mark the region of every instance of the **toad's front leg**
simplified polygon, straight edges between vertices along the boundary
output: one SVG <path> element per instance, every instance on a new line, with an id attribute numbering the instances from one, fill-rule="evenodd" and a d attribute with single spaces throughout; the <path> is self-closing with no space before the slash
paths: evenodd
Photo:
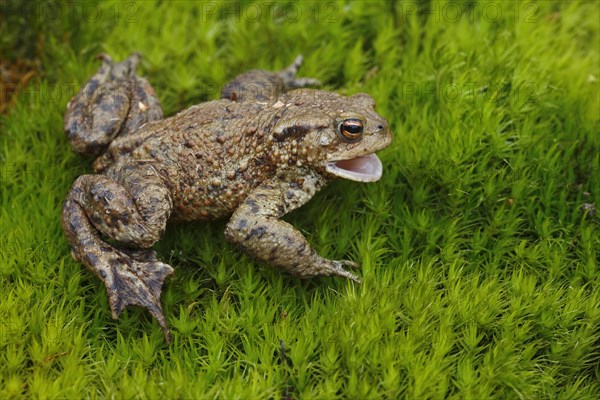
<path id="1" fill-rule="evenodd" d="M 278 218 L 307 202 L 322 185 L 320 178 L 316 176 L 308 176 L 290 183 L 273 182 L 264 184 L 255 189 L 235 212 L 226 227 L 225 234 L 227 239 L 240 247 L 248 254 L 265 263 L 281 268 L 290 273 L 305 278 L 316 276 L 341 276 L 360 283 L 360 279 L 343 267 L 355 268 L 359 267 L 356 263 L 344 260 L 331 260 L 319 256 L 300 232 L 288 223 Z"/>

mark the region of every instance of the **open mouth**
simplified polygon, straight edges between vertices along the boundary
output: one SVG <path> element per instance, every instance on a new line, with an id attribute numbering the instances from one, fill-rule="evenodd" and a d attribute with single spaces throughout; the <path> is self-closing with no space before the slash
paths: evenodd
<path id="1" fill-rule="evenodd" d="M 379 180 L 382 175 L 382 164 L 378 157 L 374 154 L 370 154 L 365 156 L 354 158 L 354 159 L 331 162 L 326 165 L 326 170 L 330 173 L 339 177 L 360 182 L 373 182 Z"/>

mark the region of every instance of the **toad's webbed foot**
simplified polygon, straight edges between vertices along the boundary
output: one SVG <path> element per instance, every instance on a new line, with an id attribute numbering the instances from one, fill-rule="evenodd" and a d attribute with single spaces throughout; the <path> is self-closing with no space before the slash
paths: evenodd
<path id="1" fill-rule="evenodd" d="M 296 75 L 303 62 L 303 58 L 302 55 L 298 55 L 292 64 L 286 68 L 276 73 L 283 81 L 284 86 L 286 90 L 297 88 L 301 88 L 309 86 L 316 86 L 320 85 L 320 81 L 316 79 L 312 78 L 302 77 L 296 77 Z"/>
<path id="2" fill-rule="evenodd" d="M 161 327 L 167 341 L 171 342 L 171 336 L 160 302 L 161 291 L 164 279 L 174 272 L 172 267 L 158 260 L 154 251 L 150 250 L 134 251 L 113 248 L 105 250 L 99 258 L 106 267 L 97 269 L 97 274 L 106 285 L 113 320 L 117 319 L 125 307 L 129 305 L 137 305 L 147 308 L 153 317 L 155 317 Z"/>
<path id="3" fill-rule="evenodd" d="M 236 102 L 251 101 L 268 101 L 276 98 L 287 91 L 292 89 L 310 86 L 316 86 L 320 84 L 319 80 L 311 78 L 301 77 L 295 77 L 303 61 L 302 55 L 298 55 L 292 64 L 280 71 L 274 72 L 262 70 L 251 70 L 243 74 L 239 75 L 224 87 L 221 93 L 221 98 L 225 98 Z"/>
<path id="4" fill-rule="evenodd" d="M 321 258 L 316 262 L 315 261 L 314 266 L 311 272 L 315 275 L 332 276 L 340 276 L 358 283 L 362 283 L 361 279 L 346 269 L 359 269 L 360 265 L 352 261 L 348 260 L 333 260 Z"/>

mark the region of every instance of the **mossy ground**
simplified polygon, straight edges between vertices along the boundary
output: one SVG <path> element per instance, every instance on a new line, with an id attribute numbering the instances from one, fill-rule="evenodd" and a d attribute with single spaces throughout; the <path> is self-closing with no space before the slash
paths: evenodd
<path id="1" fill-rule="evenodd" d="M 600 205 L 599 40 L 600 7 L 595 1 L 485 2 L 332 2 L 310 3 L 132 2 L 74 2 L 67 4 L 51 2 L 1 3 L 6 10 L 1 43 L 3 58 L 31 53 L 40 61 L 40 75 L 18 94 L 14 108 L 1 119 L 0 396 L 44 398 L 282 398 L 600 398 L 600 222 L 597 214 L 585 216 L 584 204 Z M 385 168 L 383 180 L 371 185 L 337 182 L 289 217 L 322 255 L 362 262 L 363 285 L 331 278 L 300 281 L 244 257 L 223 238 L 224 223 L 171 225 L 156 250 L 177 270 L 163 292 L 163 306 L 174 333 L 174 344 L 166 346 L 158 326 L 143 309 L 129 308 L 117 322 L 111 320 L 105 291 L 99 280 L 71 258 L 60 225 L 60 206 L 75 177 L 90 170 L 90 161 L 73 153 L 62 131 L 62 116 L 71 94 L 98 68 L 93 56 L 102 51 L 121 59 L 136 50 L 144 54 L 142 73 L 153 83 L 168 116 L 194 103 L 217 97 L 220 85 L 249 68 L 276 69 L 288 64 L 298 53 L 306 56 L 301 75 L 319 78 L 326 88 L 344 93 L 368 92 L 377 100 L 379 113 L 389 118 L 395 140 L 381 155 Z M 287 363 L 280 356 L 280 340 L 286 345 Z"/>

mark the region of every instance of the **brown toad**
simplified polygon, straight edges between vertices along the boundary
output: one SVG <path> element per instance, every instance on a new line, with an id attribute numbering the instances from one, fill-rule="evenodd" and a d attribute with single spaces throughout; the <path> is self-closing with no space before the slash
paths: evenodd
<path id="1" fill-rule="evenodd" d="M 95 175 L 80 176 L 74 183 L 63 206 L 62 222 L 73 256 L 98 276 L 106 286 L 113 318 L 117 318 L 129 303 L 146 307 L 158 321 L 167 339 L 170 333 L 159 302 L 163 280 L 173 272 L 172 267 L 158 260 L 150 248 L 161 236 L 168 221 L 208 220 L 232 214 L 225 231 L 226 238 L 257 259 L 304 278 L 320 275 L 338 275 L 359 282 L 357 277 L 344 268 L 358 266 L 353 262 L 326 259 L 318 255 L 298 230 L 279 218 L 305 203 L 322 187 L 337 177 L 372 183 L 380 178 L 383 167 L 374 153 L 391 144 L 391 134 L 386 120 L 375 112 L 373 99 L 364 93 L 348 97 L 320 90 L 294 89 L 318 83 L 313 79 L 295 77 L 302 57 L 280 72 L 254 70 L 239 76 L 224 87 L 221 99 L 193 106 L 172 117 L 163 119 L 159 102 L 150 84 L 135 74 L 140 55 L 135 54 L 121 63 L 115 63 L 106 55 L 101 56 L 104 63 L 68 105 L 64 123 L 69 140 L 77 152 L 99 156 L 94 163 Z"/>

